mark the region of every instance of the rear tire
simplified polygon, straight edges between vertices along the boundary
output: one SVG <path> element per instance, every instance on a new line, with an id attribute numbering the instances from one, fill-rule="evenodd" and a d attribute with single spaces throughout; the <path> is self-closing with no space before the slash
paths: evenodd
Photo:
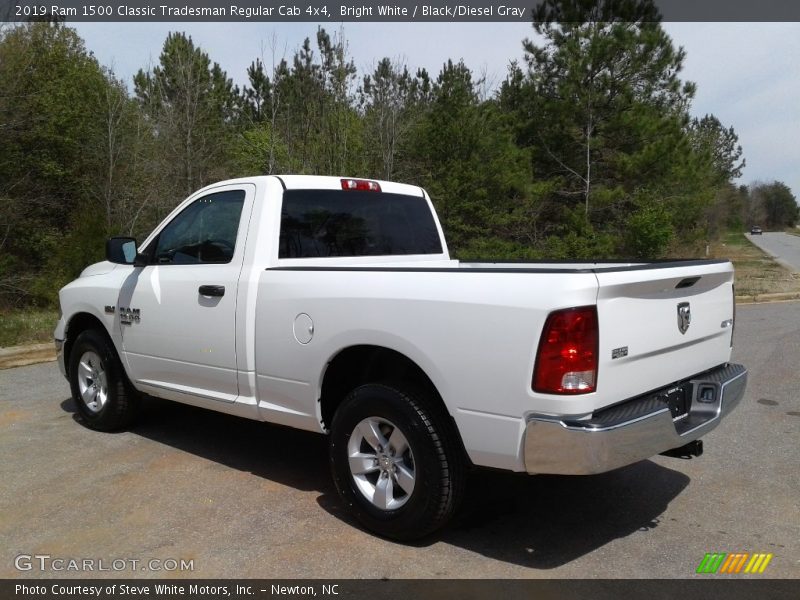
<path id="1" fill-rule="evenodd" d="M 421 394 L 404 392 L 394 386 L 383 384 L 367 384 L 357 388 L 348 395 L 336 411 L 331 426 L 330 457 L 333 479 L 342 500 L 365 528 L 384 537 L 404 541 L 420 538 L 444 526 L 455 512 L 463 494 L 464 462 L 447 419 Z"/>
<path id="2" fill-rule="evenodd" d="M 131 424 L 137 415 L 140 403 L 138 395 L 129 383 L 117 356 L 116 352 L 106 335 L 96 330 L 88 330 L 79 334 L 71 350 L 69 360 L 69 380 L 73 399 L 82 422 L 91 429 L 102 431 L 112 431 L 122 429 Z"/>

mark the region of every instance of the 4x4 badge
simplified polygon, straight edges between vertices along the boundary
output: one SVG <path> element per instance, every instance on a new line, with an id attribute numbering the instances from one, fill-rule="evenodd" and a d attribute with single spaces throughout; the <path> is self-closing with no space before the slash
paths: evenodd
<path id="1" fill-rule="evenodd" d="M 678 328 L 681 334 L 685 334 L 689 327 L 691 322 L 691 311 L 689 302 L 682 302 L 677 305 L 677 316 Z"/>

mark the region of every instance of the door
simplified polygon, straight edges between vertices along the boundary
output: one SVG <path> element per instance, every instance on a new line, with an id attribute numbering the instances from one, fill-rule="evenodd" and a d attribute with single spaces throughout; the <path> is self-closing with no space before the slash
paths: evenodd
<path id="1" fill-rule="evenodd" d="M 130 373 L 139 388 L 159 396 L 174 397 L 176 392 L 227 402 L 234 402 L 238 395 L 236 351 L 236 301 L 238 282 L 243 262 L 247 223 L 254 193 L 253 185 L 221 187 L 196 198 L 168 222 L 142 252 L 147 257 L 148 266 L 135 268 L 122 287 L 117 306 L 122 330 L 123 349 Z"/>

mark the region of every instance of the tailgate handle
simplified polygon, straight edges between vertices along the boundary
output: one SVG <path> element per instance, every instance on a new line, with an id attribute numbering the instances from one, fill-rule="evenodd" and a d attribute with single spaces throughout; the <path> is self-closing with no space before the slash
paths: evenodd
<path id="1" fill-rule="evenodd" d="M 225 287 L 221 285 L 201 285 L 198 290 L 200 295 L 204 296 L 215 297 L 220 297 L 224 296 L 225 291 Z"/>
<path id="2" fill-rule="evenodd" d="M 702 278 L 699 276 L 692 277 L 686 278 L 682 280 L 676 285 L 676 289 L 680 289 L 692 287 L 696 283 Z"/>

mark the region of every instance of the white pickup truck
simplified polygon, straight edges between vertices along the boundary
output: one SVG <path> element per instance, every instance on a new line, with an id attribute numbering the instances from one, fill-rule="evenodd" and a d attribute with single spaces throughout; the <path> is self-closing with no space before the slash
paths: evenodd
<path id="1" fill-rule="evenodd" d="M 736 406 L 744 394 L 747 371 L 729 362 L 734 328 L 733 268 L 728 261 L 706 260 L 636 263 L 463 263 L 450 259 L 442 230 L 428 195 L 419 187 L 382 181 L 306 176 L 263 176 L 221 182 L 204 188 L 181 203 L 139 247 L 131 237 L 108 240 L 106 261 L 91 266 L 60 291 L 61 317 L 55 332 L 60 368 L 69 381 L 80 418 L 91 428 L 108 431 L 129 426 L 137 411 L 139 393 L 328 435 L 332 476 L 342 498 L 366 528 L 392 539 L 413 539 L 442 527 L 457 507 L 468 467 L 481 466 L 528 473 L 587 474 L 611 470 L 662 453 L 688 457 L 702 453 L 700 438 Z"/>

